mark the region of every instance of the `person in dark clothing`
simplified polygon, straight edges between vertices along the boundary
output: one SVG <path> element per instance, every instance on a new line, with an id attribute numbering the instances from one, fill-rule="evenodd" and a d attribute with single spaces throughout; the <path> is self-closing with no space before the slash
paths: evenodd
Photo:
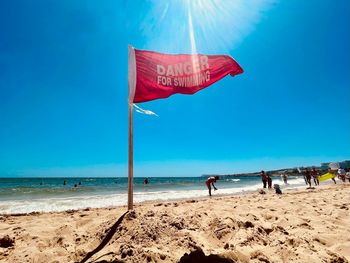
<path id="1" fill-rule="evenodd" d="M 279 185 L 278 184 L 274 184 L 274 187 L 276 194 L 282 194 L 282 192 Z"/>
<path id="2" fill-rule="evenodd" d="M 270 175 L 266 173 L 267 178 L 268 188 L 271 189 L 272 187 L 272 179 Z"/>
<path id="3" fill-rule="evenodd" d="M 314 166 L 311 171 L 311 175 L 315 184 L 315 185 L 319 185 L 318 173 L 316 169 L 315 168 Z"/>
<path id="4" fill-rule="evenodd" d="M 264 170 L 262 170 L 260 174 L 263 184 L 263 188 L 266 188 L 267 183 L 267 179 L 268 179 L 266 174 Z"/>
<path id="5" fill-rule="evenodd" d="M 309 169 L 307 167 L 304 171 L 304 174 L 306 181 L 309 186 L 310 188 L 311 186 L 311 173 Z"/>

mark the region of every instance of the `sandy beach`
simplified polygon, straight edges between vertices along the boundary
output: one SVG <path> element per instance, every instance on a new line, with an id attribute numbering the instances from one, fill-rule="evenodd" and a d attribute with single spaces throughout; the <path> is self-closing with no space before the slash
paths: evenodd
<path id="1" fill-rule="evenodd" d="M 272 191 L 262 195 L 257 192 L 234 196 L 214 196 L 210 198 L 165 202 L 154 202 L 137 204 L 134 211 L 126 213 L 126 207 L 120 207 L 97 209 L 88 209 L 55 213 L 34 213 L 23 215 L 0 215 L 0 262 L 153 262 L 334 262 L 350 262 L 350 211 L 350 184 L 338 184 L 306 190 L 294 190 L 279 196 Z"/>

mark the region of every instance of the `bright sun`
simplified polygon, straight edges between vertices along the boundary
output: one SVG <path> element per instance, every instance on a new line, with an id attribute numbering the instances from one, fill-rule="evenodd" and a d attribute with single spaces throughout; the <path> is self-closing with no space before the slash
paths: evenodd
<path id="1" fill-rule="evenodd" d="M 142 28 L 144 34 L 148 40 L 146 48 L 166 52 L 172 52 L 201 53 L 205 52 L 214 53 L 231 50 L 237 46 L 254 28 L 261 18 L 263 13 L 276 0 L 185 0 L 163 1 L 153 0 L 152 5 L 152 9 L 143 21 Z"/>

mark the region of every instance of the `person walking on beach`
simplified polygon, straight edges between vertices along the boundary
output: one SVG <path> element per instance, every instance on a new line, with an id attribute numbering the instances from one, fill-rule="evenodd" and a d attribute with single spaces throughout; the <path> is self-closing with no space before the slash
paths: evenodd
<path id="1" fill-rule="evenodd" d="M 209 177 L 206 181 L 206 185 L 209 191 L 209 196 L 211 196 L 211 185 L 213 186 L 214 190 L 218 190 L 217 189 L 214 184 L 218 179 L 219 181 L 219 176 L 211 176 L 213 177 Z"/>
<path id="2" fill-rule="evenodd" d="M 306 186 L 308 184 L 304 171 L 303 171 L 299 168 L 297 168 L 298 172 L 298 173 L 303 175 L 303 179 L 304 179 Z"/>
<path id="3" fill-rule="evenodd" d="M 315 185 L 319 185 L 318 173 L 316 169 L 315 168 L 314 166 L 311 171 L 311 175 L 313 178 L 313 182 L 314 180 Z"/>
<path id="4" fill-rule="evenodd" d="M 350 168 L 348 168 L 346 174 L 346 180 L 347 178 L 350 183 Z"/>
<path id="5" fill-rule="evenodd" d="M 311 186 L 311 174 L 309 169 L 307 167 L 304 171 L 304 173 L 305 179 L 307 183 L 309 186 L 310 188 Z"/>
<path id="6" fill-rule="evenodd" d="M 263 188 L 266 188 L 267 180 L 268 179 L 266 174 L 264 170 L 262 170 L 260 174 L 263 184 Z"/>
<path id="7" fill-rule="evenodd" d="M 346 179 L 346 172 L 343 168 L 339 168 L 338 171 L 338 178 L 341 179 L 344 183 Z"/>
<path id="8" fill-rule="evenodd" d="M 335 177 L 336 177 L 334 174 L 333 170 L 330 168 L 328 168 L 328 172 L 334 175 L 335 176 L 331 178 L 334 183 L 335 185 L 336 183 Z"/>
<path id="9" fill-rule="evenodd" d="M 267 180 L 268 188 L 271 189 L 272 187 L 272 180 L 271 176 L 267 173 L 266 172 Z"/>

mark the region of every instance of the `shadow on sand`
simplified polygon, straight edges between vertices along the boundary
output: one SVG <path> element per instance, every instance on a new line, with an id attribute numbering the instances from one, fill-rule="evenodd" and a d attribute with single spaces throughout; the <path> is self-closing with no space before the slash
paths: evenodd
<path id="1" fill-rule="evenodd" d="M 90 259 L 91 257 L 105 247 L 107 244 L 111 239 L 116 232 L 118 227 L 121 223 L 123 219 L 128 212 L 127 210 L 116 222 L 109 230 L 107 234 L 99 245 L 92 251 L 87 253 L 85 257 L 79 262 L 82 263 L 83 263 Z"/>
<path id="2" fill-rule="evenodd" d="M 185 253 L 180 259 L 179 263 L 225 263 L 234 263 L 236 262 L 230 259 L 224 258 L 218 255 L 213 255 L 213 254 L 206 256 L 205 255 L 203 251 L 199 248 L 196 249 L 198 250 L 193 251 L 189 254 Z"/>

